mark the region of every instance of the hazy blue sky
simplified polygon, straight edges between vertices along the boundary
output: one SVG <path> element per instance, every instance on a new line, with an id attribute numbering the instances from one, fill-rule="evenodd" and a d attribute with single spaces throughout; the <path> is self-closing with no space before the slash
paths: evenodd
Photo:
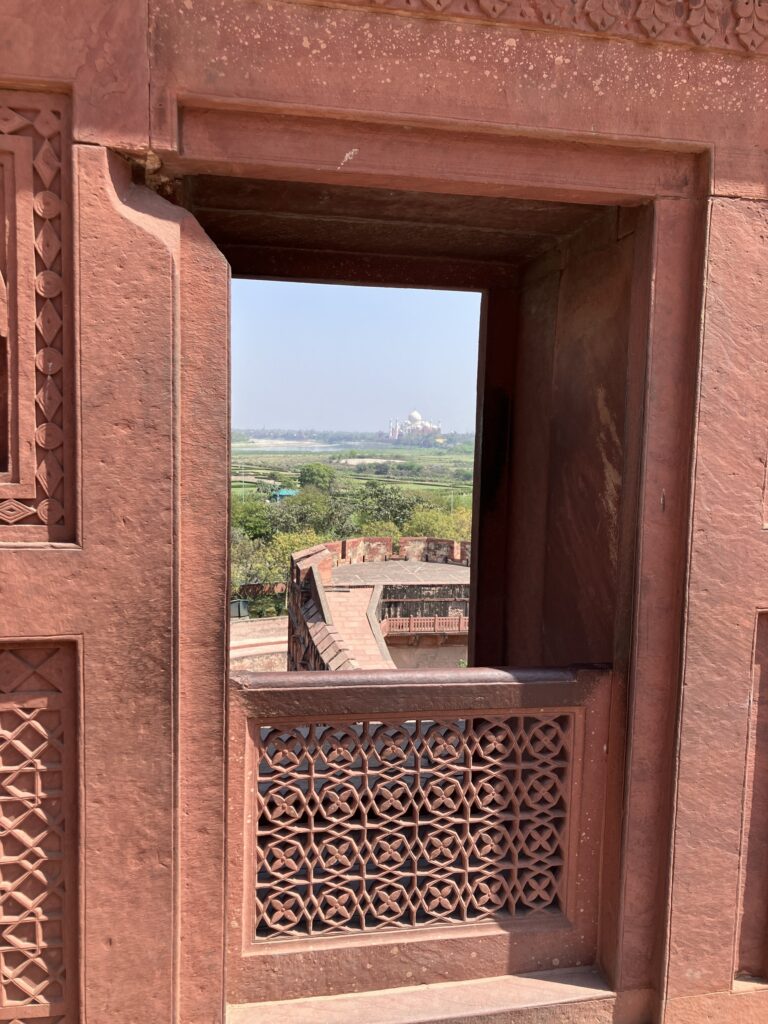
<path id="1" fill-rule="evenodd" d="M 444 430 L 474 431 L 475 422 L 476 380 L 480 293 L 317 285 L 282 282 L 234 280 L 232 284 L 232 425 L 236 428 L 283 428 L 368 431 L 387 430 L 390 418 L 404 418 L 415 408 L 424 418 L 441 422 Z"/>

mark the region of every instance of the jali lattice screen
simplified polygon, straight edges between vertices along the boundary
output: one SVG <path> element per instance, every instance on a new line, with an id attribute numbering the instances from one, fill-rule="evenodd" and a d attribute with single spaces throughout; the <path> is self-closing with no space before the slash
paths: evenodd
<path id="1" fill-rule="evenodd" d="M 0 645 L 0 1021 L 42 1024 L 73 1024 L 77 1017 L 76 878 L 76 652 L 73 644 L 43 641 L 38 645 Z"/>
<path id="2" fill-rule="evenodd" d="M 419 926 L 562 908 L 573 738 L 573 715 L 564 713 L 435 721 L 371 722 L 256 728 L 255 940 Z"/>

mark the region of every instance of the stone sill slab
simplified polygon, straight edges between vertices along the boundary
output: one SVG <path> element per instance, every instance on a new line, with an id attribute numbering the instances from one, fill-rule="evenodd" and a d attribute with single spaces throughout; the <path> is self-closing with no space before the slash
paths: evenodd
<path id="1" fill-rule="evenodd" d="M 332 996 L 228 1006 L 226 1024 L 350 1024 L 355 1021 L 370 1024 L 501 1024 L 523 1020 L 527 1024 L 610 1024 L 616 995 L 608 989 L 599 973 L 590 967 L 521 976 L 507 976 Z"/>

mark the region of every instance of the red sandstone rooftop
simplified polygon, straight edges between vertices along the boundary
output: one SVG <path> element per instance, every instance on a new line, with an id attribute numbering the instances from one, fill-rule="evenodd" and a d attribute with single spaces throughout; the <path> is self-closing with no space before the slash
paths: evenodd
<path id="1" fill-rule="evenodd" d="M 332 623 L 351 653 L 358 668 L 371 669 L 394 668 L 395 664 L 388 651 L 375 622 L 368 614 L 374 592 L 374 587 L 359 586 L 349 590 L 338 590 L 331 588 L 325 590 L 326 605 L 330 612 Z"/>
<path id="2" fill-rule="evenodd" d="M 426 667 L 452 667 L 466 663 L 471 544 L 442 538 L 412 537 L 400 538 L 398 554 L 393 554 L 393 544 L 389 537 L 359 537 L 325 543 L 292 555 L 288 603 L 289 612 L 288 669 L 309 668 L 316 670 L 379 669 Z"/>

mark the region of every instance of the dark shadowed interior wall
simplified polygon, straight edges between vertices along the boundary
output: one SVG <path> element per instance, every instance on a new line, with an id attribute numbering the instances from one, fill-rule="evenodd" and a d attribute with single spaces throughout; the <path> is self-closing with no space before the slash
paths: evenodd
<path id="1" fill-rule="evenodd" d="M 635 236 L 620 229 L 624 222 L 615 208 L 602 214 L 560 249 L 531 263 L 521 278 L 512 441 L 511 535 L 509 553 L 511 596 L 508 632 L 512 663 L 553 665 L 613 660 L 624 443 L 627 348 Z"/>

